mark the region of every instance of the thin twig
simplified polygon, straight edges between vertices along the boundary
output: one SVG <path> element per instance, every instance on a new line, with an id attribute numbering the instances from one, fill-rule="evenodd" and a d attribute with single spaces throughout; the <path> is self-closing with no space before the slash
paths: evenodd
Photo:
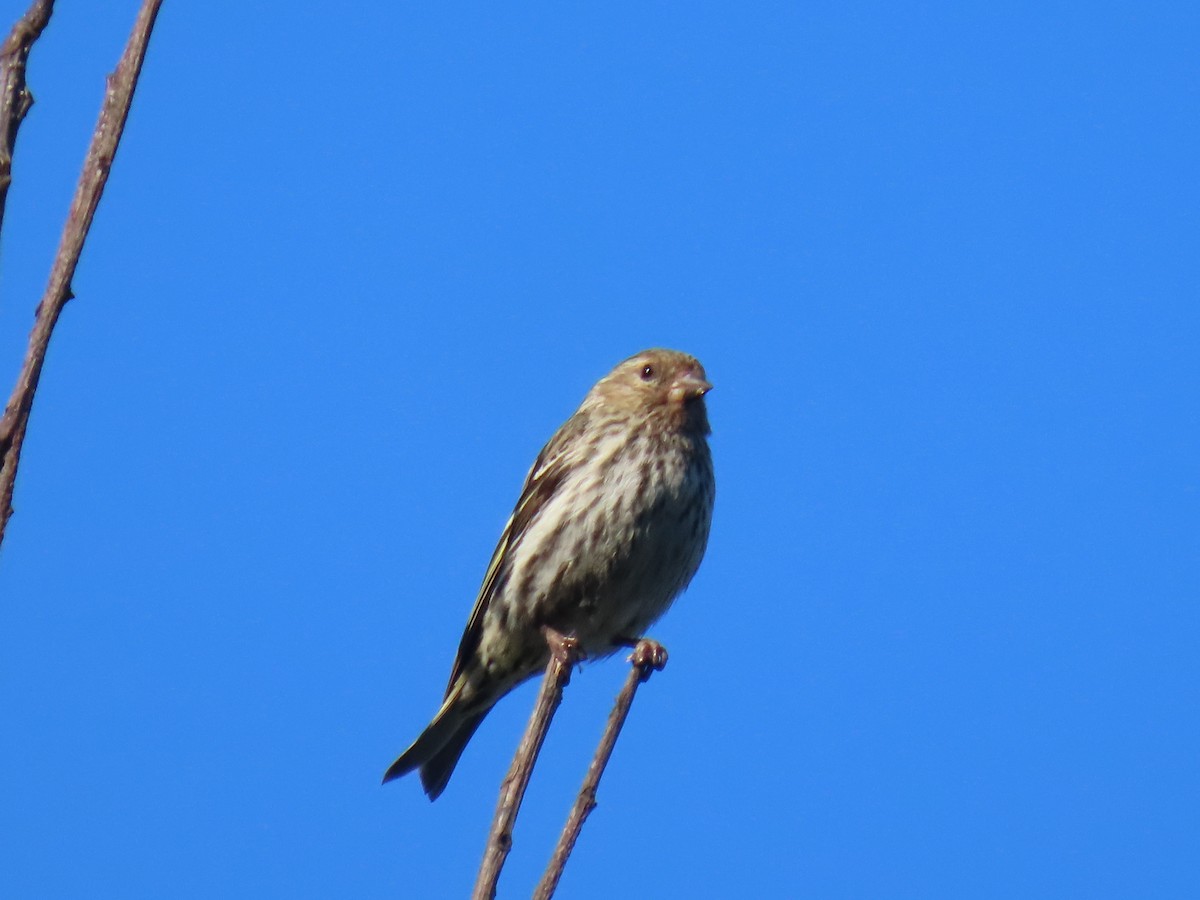
<path id="1" fill-rule="evenodd" d="M 81 253 L 120 141 L 153 26 L 163 0 L 144 0 L 128 43 L 115 71 L 107 78 L 104 101 L 52 267 L 47 288 L 37 309 L 25 359 L 14 389 L 0 421 L 0 543 L 12 509 L 11 502 L 23 438 L 52 332 L 64 306 L 72 296 L 71 284 Z"/>
<path id="2" fill-rule="evenodd" d="M 576 642 L 546 627 L 544 631 L 550 650 L 550 657 L 533 713 L 509 770 L 503 782 L 488 841 L 472 895 L 473 900 L 493 900 L 501 870 L 512 845 L 513 826 L 532 772 L 553 716 L 562 699 L 563 690 L 569 681 L 572 668 L 580 656 Z"/>
<path id="3" fill-rule="evenodd" d="M 12 159 L 19 127 L 33 104 L 33 96 L 27 87 L 25 74 L 28 57 L 32 47 L 48 23 L 53 11 L 54 0 L 36 0 L 24 16 L 16 22 L 0 50 L 0 223 L 2 225 L 8 190 L 11 183 Z"/>
<path id="4" fill-rule="evenodd" d="M 656 642 L 645 639 L 638 642 L 630 659 L 632 668 L 624 686 L 618 695 L 597 749 L 549 864 L 533 895 L 534 900 L 551 900 L 587 817 L 597 805 L 596 794 L 600 780 L 607 765 L 640 684 L 648 680 L 652 671 L 661 671 L 667 660 L 666 650 Z"/>

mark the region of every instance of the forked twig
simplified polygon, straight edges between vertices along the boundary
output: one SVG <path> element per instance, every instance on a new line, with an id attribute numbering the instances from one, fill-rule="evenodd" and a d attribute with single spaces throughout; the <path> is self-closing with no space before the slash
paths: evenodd
<path id="1" fill-rule="evenodd" d="M 549 628 L 543 628 L 550 650 L 550 657 L 533 712 L 508 773 L 503 781 L 487 844 L 472 895 L 473 900 L 493 900 L 500 873 L 512 845 L 513 826 L 551 720 L 561 702 L 563 690 L 569 681 L 572 668 L 580 657 L 576 642 Z"/>
<path id="2" fill-rule="evenodd" d="M 153 26 L 163 0 L 144 0 L 125 50 L 115 70 L 107 79 L 104 101 L 51 270 L 48 285 L 36 312 L 26 355 L 15 386 L 0 422 L 0 543 L 12 509 L 11 502 L 23 439 L 52 332 L 65 304 L 72 297 L 71 284 L 81 253 L 120 141 Z M 44 10 L 47 17 L 52 4 L 38 2 L 14 30 L 14 36 L 34 12 Z"/>
<path id="3" fill-rule="evenodd" d="M 661 671 L 667 662 L 667 652 L 659 643 L 646 639 L 638 642 L 630 659 L 632 668 L 624 686 L 616 699 L 602 737 L 549 864 L 533 895 L 534 900 L 551 900 L 587 817 L 597 805 L 596 794 L 600 780 L 607 765 L 640 684 L 648 680 L 653 671 Z"/>

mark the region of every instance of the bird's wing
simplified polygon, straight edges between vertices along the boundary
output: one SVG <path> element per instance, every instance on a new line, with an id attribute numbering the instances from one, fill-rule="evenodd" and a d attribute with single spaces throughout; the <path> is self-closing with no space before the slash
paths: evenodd
<path id="1" fill-rule="evenodd" d="M 497 590 L 509 551 L 518 544 L 531 523 L 551 499 L 572 465 L 572 454 L 567 451 L 578 443 L 570 439 L 582 426 L 578 414 L 566 422 L 542 450 L 527 475 L 518 502 L 503 531 L 485 574 L 481 588 L 463 634 L 447 688 L 448 696 L 479 645 L 485 613 Z"/>

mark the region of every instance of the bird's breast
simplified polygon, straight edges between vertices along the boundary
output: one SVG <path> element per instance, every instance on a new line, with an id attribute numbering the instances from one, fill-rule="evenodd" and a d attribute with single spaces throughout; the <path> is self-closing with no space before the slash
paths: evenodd
<path id="1" fill-rule="evenodd" d="M 712 469 L 706 446 L 685 440 L 665 441 L 634 438 L 575 470 L 528 528 L 514 557 L 510 586 L 520 594 L 516 601 L 557 629 L 577 635 L 587 653 L 610 651 L 613 640 L 638 636 L 669 607 L 672 600 L 687 586 L 699 565 L 707 540 L 712 504 Z"/>

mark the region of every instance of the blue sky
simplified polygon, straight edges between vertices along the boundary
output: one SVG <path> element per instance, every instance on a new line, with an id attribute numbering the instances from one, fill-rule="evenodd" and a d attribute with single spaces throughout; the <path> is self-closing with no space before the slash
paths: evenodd
<path id="1" fill-rule="evenodd" d="M 1008 4 L 458 4 L 166 2 L 131 119 L 38 394 L 0 573 L 0 895 L 15 897 L 462 897 L 472 882 L 501 777 L 533 701 L 531 685 L 501 703 L 473 741 L 444 797 L 431 806 L 414 779 L 379 787 L 380 773 L 434 713 L 482 573 L 532 457 L 599 375 L 639 348 L 662 344 L 695 353 L 709 370 L 719 496 L 708 556 L 693 586 L 655 630 L 672 661 L 640 694 L 562 888 L 563 896 L 1064 897 L 1192 897 L 1199 891 L 1200 593 L 1199 9 L 1192 3 Z M 9 390 L 110 70 L 131 27 L 136 3 L 62 4 L 30 60 L 36 104 L 21 132 L 0 257 L 0 356 Z M 525 896 L 541 871 L 626 669 L 614 660 L 587 666 L 572 682 L 529 792 L 500 894 Z M 5 24 L 27 4 L 3 0 Z"/>

